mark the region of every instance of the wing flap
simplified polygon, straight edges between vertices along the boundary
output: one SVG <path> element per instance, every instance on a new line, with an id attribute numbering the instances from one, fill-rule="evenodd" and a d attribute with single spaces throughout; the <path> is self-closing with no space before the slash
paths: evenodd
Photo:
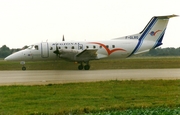
<path id="1" fill-rule="evenodd" d="M 97 52 L 96 54 L 97 50 L 98 49 L 86 49 L 84 50 L 78 54 L 77 55 L 76 57 L 79 58 L 85 58 L 96 59 L 97 57 Z"/>

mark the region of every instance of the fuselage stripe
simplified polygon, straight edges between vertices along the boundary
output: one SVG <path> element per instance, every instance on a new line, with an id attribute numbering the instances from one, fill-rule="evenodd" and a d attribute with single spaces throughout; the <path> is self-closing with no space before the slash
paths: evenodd
<path id="1" fill-rule="evenodd" d="M 153 48 L 155 48 L 161 45 L 162 44 L 162 40 L 164 36 L 166 28 L 165 30 L 164 28 L 164 30 L 159 37 L 156 42 Z"/>
<path id="2" fill-rule="evenodd" d="M 126 51 L 126 50 L 121 48 L 117 48 L 110 50 L 110 49 L 106 47 L 107 46 L 101 43 L 95 42 L 89 42 L 92 44 L 97 44 L 101 46 L 105 49 L 108 54 L 108 56 L 112 54 L 113 52 L 120 51 Z"/>

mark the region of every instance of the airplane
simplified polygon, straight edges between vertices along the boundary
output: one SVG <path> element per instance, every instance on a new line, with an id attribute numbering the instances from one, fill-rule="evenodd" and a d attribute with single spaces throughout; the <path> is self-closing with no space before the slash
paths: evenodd
<path id="1" fill-rule="evenodd" d="M 89 61 L 93 60 L 106 59 L 118 59 L 132 57 L 130 56 L 134 55 L 149 51 L 149 50 L 157 47 L 163 44 L 162 42 L 165 32 L 169 19 L 173 17 L 177 17 L 179 15 L 167 15 L 163 16 L 154 16 L 140 33 L 129 35 L 122 37 L 116 38 L 109 40 L 105 41 L 70 41 L 68 42 L 64 40 L 64 34 L 63 36 L 63 40 L 60 42 L 44 42 L 38 43 L 31 45 L 27 48 L 12 54 L 4 59 L 7 61 L 21 61 L 22 66 L 22 70 L 26 70 L 25 63 L 25 61 L 49 60 L 53 60 L 62 59 L 79 63 L 78 69 L 81 70 L 89 70 L 90 66 Z"/>

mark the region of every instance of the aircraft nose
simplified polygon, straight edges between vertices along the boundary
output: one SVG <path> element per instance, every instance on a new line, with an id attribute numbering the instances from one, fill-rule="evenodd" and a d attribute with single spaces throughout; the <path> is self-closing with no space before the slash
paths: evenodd
<path id="1" fill-rule="evenodd" d="M 5 58 L 4 60 L 9 61 L 21 61 L 22 57 L 22 53 L 21 52 L 17 52 L 17 53 L 12 54 Z"/>

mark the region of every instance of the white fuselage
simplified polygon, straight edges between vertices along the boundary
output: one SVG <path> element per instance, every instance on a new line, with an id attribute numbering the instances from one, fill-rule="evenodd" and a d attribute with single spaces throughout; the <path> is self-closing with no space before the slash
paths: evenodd
<path id="1" fill-rule="evenodd" d="M 110 59 L 115 58 L 125 58 L 131 56 L 132 54 L 131 54 L 136 47 L 138 43 L 138 39 L 126 38 L 121 38 L 117 40 L 100 41 L 96 42 L 86 42 L 88 41 L 80 42 L 68 42 L 64 41 L 56 43 L 57 42 L 45 42 L 39 43 L 32 45 L 26 49 L 20 51 L 11 55 L 11 57 L 7 57 L 6 60 L 11 59 L 9 58 L 13 57 L 13 60 L 19 61 L 38 60 L 53 60 L 57 59 L 57 57 L 54 53 L 57 47 L 60 52 L 66 52 L 66 54 L 63 58 L 73 61 L 78 61 L 80 60 L 76 60 L 75 55 L 86 49 L 93 49 L 97 50 L 97 59 L 106 58 Z M 149 42 L 145 41 L 148 43 L 143 43 L 147 45 L 142 45 L 140 49 L 137 50 L 134 54 L 140 52 L 140 53 L 149 49 L 152 47 L 151 42 L 150 40 Z"/>

